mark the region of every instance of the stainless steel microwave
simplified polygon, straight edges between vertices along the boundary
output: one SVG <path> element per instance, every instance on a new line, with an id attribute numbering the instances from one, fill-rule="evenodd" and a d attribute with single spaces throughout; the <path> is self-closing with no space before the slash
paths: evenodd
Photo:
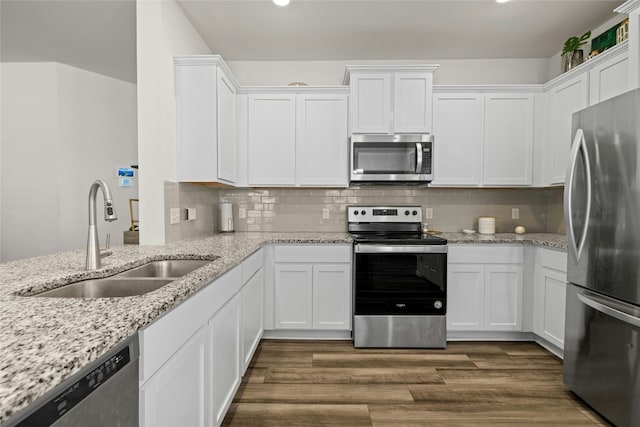
<path id="1" fill-rule="evenodd" d="M 350 151 L 350 181 L 354 184 L 381 184 L 406 183 L 419 184 L 432 182 L 433 176 L 433 150 L 434 136 L 430 134 L 406 134 L 384 135 L 359 134 L 351 136 Z"/>

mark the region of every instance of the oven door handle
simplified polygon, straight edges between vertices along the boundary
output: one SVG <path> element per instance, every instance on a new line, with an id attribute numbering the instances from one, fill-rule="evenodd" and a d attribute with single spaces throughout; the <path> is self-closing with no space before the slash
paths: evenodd
<path id="1" fill-rule="evenodd" d="M 411 254 L 434 253 L 448 253 L 448 245 L 417 245 L 413 246 L 401 245 L 387 245 L 365 244 L 355 244 L 355 253 L 367 254 L 386 253 L 402 253 Z"/>

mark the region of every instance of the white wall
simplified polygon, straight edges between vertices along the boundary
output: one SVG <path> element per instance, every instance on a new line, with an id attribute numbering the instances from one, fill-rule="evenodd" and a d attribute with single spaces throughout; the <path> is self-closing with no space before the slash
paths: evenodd
<path id="1" fill-rule="evenodd" d="M 90 185 L 95 179 L 102 178 L 110 185 L 119 219 L 111 223 L 104 222 L 100 214 L 98 220 L 99 233 L 103 244 L 106 233 L 111 233 L 112 244 L 122 244 L 122 232 L 130 227 L 128 198 L 137 198 L 137 187 L 119 188 L 115 174 L 116 167 L 128 166 L 137 162 L 136 139 L 136 89 L 134 84 L 58 63 L 2 63 L 2 110 L 1 205 L 2 213 L 0 233 L 1 260 L 4 261 L 86 247 L 88 216 L 87 198 Z M 99 209 L 102 209 L 102 196 L 99 192 Z"/>
<path id="2" fill-rule="evenodd" d="M 164 180 L 176 180 L 176 116 L 174 66 L 173 59 L 174 55 L 211 54 L 210 50 L 179 7 L 173 0 L 161 1 L 137 0 L 137 58 L 138 80 L 138 152 L 140 168 L 139 180 L 140 202 L 140 243 L 144 245 L 163 244 L 165 240 L 164 231 Z"/>
<path id="3" fill-rule="evenodd" d="M 242 86 L 269 85 L 286 85 L 291 82 L 302 81 L 312 85 L 343 85 L 343 78 L 346 65 L 376 64 L 441 64 L 439 68 L 434 75 L 434 84 L 533 84 L 546 82 L 547 66 L 547 59 L 494 59 L 442 60 L 435 59 L 413 60 L 326 61 L 226 61 L 237 79 Z"/>

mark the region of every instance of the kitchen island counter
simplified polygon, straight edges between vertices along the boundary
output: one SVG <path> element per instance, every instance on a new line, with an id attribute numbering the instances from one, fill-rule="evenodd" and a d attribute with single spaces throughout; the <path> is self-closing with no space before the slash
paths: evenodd
<path id="1" fill-rule="evenodd" d="M 347 233 L 234 233 L 230 234 L 218 234 L 181 241 L 163 246 L 146 246 L 128 245 L 114 248 L 111 256 L 104 258 L 102 268 L 94 271 L 84 271 L 85 250 L 76 250 L 9 262 L 0 264 L 0 424 L 119 343 L 154 321 L 267 243 L 303 243 L 307 244 L 352 243 Z M 133 297 L 88 299 L 76 298 L 51 298 L 29 297 L 34 294 L 72 282 L 109 276 L 154 260 L 165 259 L 211 259 L 219 257 L 203 267 L 153 292 Z"/>

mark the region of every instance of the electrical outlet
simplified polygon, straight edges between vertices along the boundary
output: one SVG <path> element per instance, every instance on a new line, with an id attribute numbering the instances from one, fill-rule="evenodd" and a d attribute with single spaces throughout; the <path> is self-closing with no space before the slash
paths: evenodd
<path id="1" fill-rule="evenodd" d="M 170 211 L 170 224 L 178 224 L 180 221 L 180 209 L 178 208 L 171 208 Z"/>
<path id="2" fill-rule="evenodd" d="M 425 218 L 428 219 L 432 219 L 433 217 L 433 208 L 426 208 L 425 211 Z"/>
<path id="3" fill-rule="evenodd" d="M 196 208 L 187 208 L 186 211 L 187 211 L 186 220 L 188 221 L 192 221 L 197 219 L 196 210 Z"/>
<path id="4" fill-rule="evenodd" d="M 515 220 L 519 219 L 520 217 L 519 212 L 519 208 L 512 208 L 512 219 Z"/>
<path id="5" fill-rule="evenodd" d="M 238 217 L 241 219 L 245 219 L 246 217 L 246 209 L 242 207 L 241 206 L 238 210 Z"/>
<path id="6" fill-rule="evenodd" d="M 322 213 L 322 218 L 325 219 L 329 219 L 330 217 L 330 210 L 327 208 L 323 208 Z"/>

